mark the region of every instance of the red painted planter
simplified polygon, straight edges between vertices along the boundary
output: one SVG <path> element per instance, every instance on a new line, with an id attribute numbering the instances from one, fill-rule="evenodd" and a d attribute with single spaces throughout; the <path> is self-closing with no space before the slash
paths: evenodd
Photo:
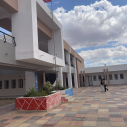
<path id="1" fill-rule="evenodd" d="M 59 92 L 48 96 L 42 97 L 24 97 L 16 98 L 15 101 L 15 110 L 47 110 L 61 103 L 61 92 Z"/>

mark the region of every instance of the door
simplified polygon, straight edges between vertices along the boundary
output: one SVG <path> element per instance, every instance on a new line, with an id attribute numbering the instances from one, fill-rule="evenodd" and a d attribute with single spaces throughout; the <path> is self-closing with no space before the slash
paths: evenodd
<path id="1" fill-rule="evenodd" d="M 89 86 L 93 86 L 92 76 L 88 76 L 88 80 Z"/>

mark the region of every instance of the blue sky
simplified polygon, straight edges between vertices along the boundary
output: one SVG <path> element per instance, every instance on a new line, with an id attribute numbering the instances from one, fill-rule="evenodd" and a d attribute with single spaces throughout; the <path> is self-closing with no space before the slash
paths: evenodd
<path id="1" fill-rule="evenodd" d="M 62 7 L 66 9 L 68 11 L 72 10 L 74 7 L 74 6 L 85 5 L 89 5 L 93 3 L 95 3 L 95 1 L 101 1 L 99 0 L 53 0 L 53 6 L 54 10 L 58 8 L 56 7 Z M 107 0 L 110 2 L 114 5 L 117 5 L 122 6 L 127 4 L 127 0 Z M 54 2 L 59 2 L 57 4 Z"/>

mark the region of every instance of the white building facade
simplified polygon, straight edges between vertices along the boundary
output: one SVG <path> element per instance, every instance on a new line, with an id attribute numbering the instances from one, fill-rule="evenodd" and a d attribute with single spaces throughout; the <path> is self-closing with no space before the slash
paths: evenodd
<path id="1" fill-rule="evenodd" d="M 55 16 L 53 17 L 54 21 L 54 28 L 52 25 L 52 13 L 45 3 L 41 0 L 7 0 L 5 1 L 0 1 L 0 27 L 1 27 L 11 32 L 10 36 L 3 31 L 0 31 L 0 97 L 15 97 L 20 96 L 25 94 L 25 92 L 29 90 L 29 88 L 35 87 L 36 90 L 40 90 L 46 81 L 50 81 L 54 85 L 56 78 L 61 81 L 61 86 L 66 86 L 71 88 L 74 87 L 79 88 L 78 69 L 84 66 L 84 60 L 66 43 L 63 39 L 63 35 L 62 26 Z M 54 35 L 52 34 L 54 29 Z M 56 63 L 55 60 L 55 55 L 56 57 Z M 56 71 L 54 70 L 56 66 Z"/>
<path id="2" fill-rule="evenodd" d="M 110 85 L 127 85 L 127 64 L 122 64 L 124 65 L 120 65 L 104 66 L 97 67 L 85 68 L 86 69 L 82 68 L 79 70 L 79 74 L 80 73 L 84 71 L 85 71 L 85 78 L 86 86 L 95 86 L 100 85 L 100 76 L 103 80 L 104 77 L 107 81 L 107 84 Z M 83 76 L 83 80 L 84 82 L 84 78 Z"/>

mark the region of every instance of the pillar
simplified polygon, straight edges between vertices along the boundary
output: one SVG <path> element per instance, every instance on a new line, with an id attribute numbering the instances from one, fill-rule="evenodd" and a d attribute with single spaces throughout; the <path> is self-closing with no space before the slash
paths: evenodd
<path id="1" fill-rule="evenodd" d="M 109 77 L 108 70 L 107 68 L 107 80 L 109 86 L 110 84 Z"/>
<path id="2" fill-rule="evenodd" d="M 64 79 L 63 83 L 65 84 L 62 86 L 66 87 L 66 74 L 64 74 L 63 79 L 64 77 L 63 81 Z"/>
<path id="3" fill-rule="evenodd" d="M 76 58 L 76 67 L 77 73 L 77 77 L 78 83 L 77 81 L 78 85 L 78 88 L 80 88 L 80 80 L 79 75 L 78 62 Z"/>
<path id="4" fill-rule="evenodd" d="M 70 56 L 70 52 L 67 52 L 66 55 L 67 61 L 69 65 L 68 67 L 68 71 L 67 75 L 68 79 L 68 84 L 69 88 L 72 88 L 72 82 L 71 69 Z"/>
<path id="5" fill-rule="evenodd" d="M 83 71 L 84 75 L 84 76 L 85 88 L 86 86 L 86 80 L 85 75 L 85 71 Z"/>
<path id="6" fill-rule="evenodd" d="M 73 57 L 73 63 L 75 67 L 74 80 L 75 88 L 79 88 L 78 87 L 77 74 L 77 70 L 76 66 L 77 68 L 76 63 L 76 59 L 77 58 Z"/>
<path id="7" fill-rule="evenodd" d="M 29 88 L 35 88 L 35 90 L 38 90 L 38 79 L 37 72 L 31 72 L 25 71 L 25 91 L 29 91 Z"/>
<path id="8" fill-rule="evenodd" d="M 83 88 L 83 79 L 82 70 L 81 72 L 81 82 Z"/>
<path id="9" fill-rule="evenodd" d="M 105 68 L 104 70 L 104 76 L 107 81 L 106 77 Z"/>
<path id="10" fill-rule="evenodd" d="M 43 73 L 43 85 L 44 85 L 46 81 L 45 80 L 45 73 Z"/>
<path id="11" fill-rule="evenodd" d="M 58 82 L 60 80 L 61 81 L 61 85 L 63 88 L 63 76 L 62 67 L 59 67 L 59 70 L 57 74 L 58 77 L 57 78 Z"/>

